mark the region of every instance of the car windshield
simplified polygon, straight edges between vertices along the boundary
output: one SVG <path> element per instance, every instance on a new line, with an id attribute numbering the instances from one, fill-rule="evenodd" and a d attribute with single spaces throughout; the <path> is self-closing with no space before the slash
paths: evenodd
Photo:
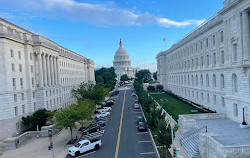
<path id="1" fill-rule="evenodd" d="M 82 144 L 78 143 L 74 146 L 77 147 L 79 148 L 81 145 Z"/>
<path id="2" fill-rule="evenodd" d="M 139 125 L 142 126 L 144 125 L 144 122 L 139 122 Z"/>

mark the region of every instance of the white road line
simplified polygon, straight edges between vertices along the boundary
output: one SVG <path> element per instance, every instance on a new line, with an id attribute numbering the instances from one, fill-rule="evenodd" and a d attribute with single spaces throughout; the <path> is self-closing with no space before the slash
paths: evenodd
<path id="1" fill-rule="evenodd" d="M 148 134 L 148 132 L 139 132 L 141 133 L 136 133 L 139 134 Z"/>
<path id="2" fill-rule="evenodd" d="M 143 155 L 150 154 L 155 154 L 155 152 L 147 152 L 145 153 L 139 153 Z"/>
<path id="3" fill-rule="evenodd" d="M 151 143 L 151 141 L 140 141 L 137 143 Z"/>
<path id="4" fill-rule="evenodd" d="M 94 151 L 83 155 L 77 158 L 81 158 L 88 155 L 95 153 L 97 151 Z"/>

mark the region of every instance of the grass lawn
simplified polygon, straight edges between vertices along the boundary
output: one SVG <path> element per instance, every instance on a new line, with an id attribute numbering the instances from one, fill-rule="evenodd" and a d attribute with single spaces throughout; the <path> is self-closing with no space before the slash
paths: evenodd
<path id="1" fill-rule="evenodd" d="M 196 108 L 189 104 L 183 101 L 178 99 L 174 96 L 167 93 L 162 93 L 164 94 L 151 94 L 152 97 L 161 105 L 163 109 L 165 109 L 168 114 L 172 116 L 174 120 L 178 121 L 178 115 L 185 114 L 193 114 L 204 113 L 204 111 L 200 109 Z M 191 110 L 196 110 L 196 112 L 194 111 L 192 112 Z"/>
<path id="2" fill-rule="evenodd" d="M 149 84 L 153 84 L 158 82 L 157 81 L 150 81 Z"/>

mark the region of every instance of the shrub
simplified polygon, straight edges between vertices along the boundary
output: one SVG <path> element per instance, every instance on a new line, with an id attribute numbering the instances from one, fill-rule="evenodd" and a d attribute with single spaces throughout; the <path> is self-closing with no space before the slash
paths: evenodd
<path id="1" fill-rule="evenodd" d="M 155 87 L 153 86 L 148 86 L 147 89 L 149 92 L 154 92 L 155 91 Z"/>

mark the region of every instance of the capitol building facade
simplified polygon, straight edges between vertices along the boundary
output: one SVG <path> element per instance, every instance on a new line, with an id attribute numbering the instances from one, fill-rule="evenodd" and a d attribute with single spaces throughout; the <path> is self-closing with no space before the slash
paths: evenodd
<path id="1" fill-rule="evenodd" d="M 1 103 L 0 108 L 0 141 L 22 131 L 21 117 L 26 116 L 41 108 L 52 110 L 62 108 L 75 102 L 70 93 L 71 93 L 72 88 L 79 86 L 80 83 L 85 82 L 91 82 L 95 83 L 94 68 L 94 64 L 93 60 L 84 57 L 59 45 L 52 41 L 13 24 L 3 19 L 0 19 L 0 99 Z"/>
<path id="2" fill-rule="evenodd" d="M 114 69 L 117 76 L 117 81 L 120 81 L 120 77 L 125 74 L 130 78 L 135 78 L 135 74 L 137 73 L 139 69 L 137 68 L 132 68 L 131 66 L 131 62 L 129 58 L 129 56 L 127 52 L 123 47 L 122 45 L 121 38 L 120 40 L 119 47 L 115 54 L 113 64 Z"/>

